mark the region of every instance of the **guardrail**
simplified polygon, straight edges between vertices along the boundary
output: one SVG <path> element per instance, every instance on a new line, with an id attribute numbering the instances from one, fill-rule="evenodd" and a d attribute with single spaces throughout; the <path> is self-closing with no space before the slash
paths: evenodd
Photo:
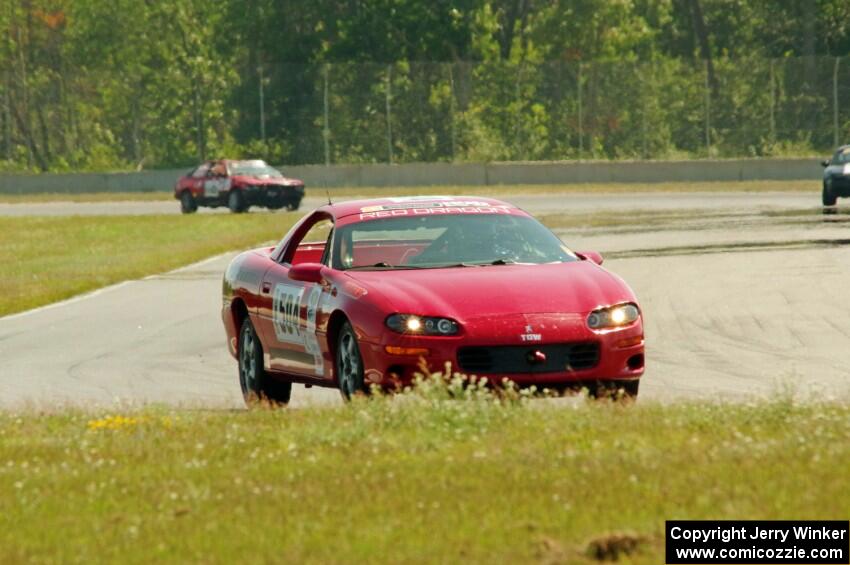
<path id="1" fill-rule="evenodd" d="M 817 158 L 799 159 L 743 159 L 676 161 L 625 161 L 498 163 L 440 163 L 337 165 L 309 165 L 280 167 L 286 175 L 303 179 L 308 187 L 328 188 L 349 187 L 526 185 L 534 184 L 699 182 L 755 180 L 820 180 L 822 170 Z M 185 174 L 186 169 L 112 173 L 35 174 L 31 175 L 12 174 L 0 176 L 0 194 L 52 193 L 133 192 L 171 191 L 179 175 Z"/>

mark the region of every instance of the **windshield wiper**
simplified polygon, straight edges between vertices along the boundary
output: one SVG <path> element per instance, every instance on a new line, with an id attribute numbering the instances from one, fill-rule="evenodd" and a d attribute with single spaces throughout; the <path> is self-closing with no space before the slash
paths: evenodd
<path id="1" fill-rule="evenodd" d="M 426 269 L 459 268 L 462 267 L 478 267 L 494 265 L 501 265 L 516 264 L 514 260 L 500 258 L 491 261 L 475 262 L 465 262 L 451 263 L 427 265 L 416 266 L 415 268 Z"/>
<path id="2" fill-rule="evenodd" d="M 460 266 L 474 266 L 478 267 L 482 266 L 499 265 L 503 265 L 516 264 L 517 262 L 513 260 L 509 259 L 500 258 L 491 261 L 473 262 L 468 262 L 457 265 Z"/>
<path id="3" fill-rule="evenodd" d="M 420 269 L 425 267 L 410 265 L 393 265 L 383 261 L 374 264 L 368 265 L 362 265 L 358 266 L 350 267 L 344 270 L 359 270 L 382 269 Z"/>
<path id="4" fill-rule="evenodd" d="M 491 261 L 477 262 L 466 262 L 439 264 L 407 265 L 393 265 L 383 261 L 368 265 L 361 265 L 348 268 L 344 270 L 361 270 L 384 269 L 398 270 L 431 269 L 453 268 L 466 267 L 479 267 L 493 265 L 501 265 L 516 264 L 513 260 L 500 258 Z"/>

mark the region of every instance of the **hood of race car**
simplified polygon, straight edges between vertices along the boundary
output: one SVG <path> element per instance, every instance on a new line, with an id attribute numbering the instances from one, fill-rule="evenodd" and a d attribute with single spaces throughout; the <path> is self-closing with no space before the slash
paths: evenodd
<path id="1" fill-rule="evenodd" d="M 481 317 L 505 316 L 516 314 L 557 313 L 587 313 L 598 307 L 635 300 L 634 294 L 622 280 L 589 260 L 565 263 L 534 265 L 506 265 L 413 270 L 375 271 L 347 271 L 348 275 L 372 291 L 376 291 L 386 298 L 397 313 L 451 317 L 461 322 Z"/>
<path id="2" fill-rule="evenodd" d="M 273 177 L 269 176 L 265 177 L 246 176 L 240 175 L 235 175 L 231 177 L 233 183 L 245 186 L 267 185 L 286 186 L 298 186 L 303 185 L 302 180 L 283 177 Z"/>

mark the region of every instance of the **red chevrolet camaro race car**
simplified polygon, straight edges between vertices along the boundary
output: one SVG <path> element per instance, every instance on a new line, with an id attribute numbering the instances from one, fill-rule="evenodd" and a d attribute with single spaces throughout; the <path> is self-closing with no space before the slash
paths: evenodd
<path id="1" fill-rule="evenodd" d="M 293 178 L 287 178 L 279 171 L 260 160 L 218 160 L 205 162 L 179 179 L 175 186 L 175 198 L 181 202 L 181 211 L 186 214 L 195 212 L 199 206 L 215 207 L 226 206 L 234 213 L 246 212 L 252 205 L 266 207 L 273 210 L 285 207 L 290 210 L 297 210 L 305 192 L 303 181 Z"/>
<path id="2" fill-rule="evenodd" d="M 374 385 L 390 390 L 411 382 L 422 359 L 437 372 L 449 361 L 454 370 L 499 384 L 506 377 L 520 386 L 532 385 L 557 390 L 580 386 L 620 389 L 635 397 L 644 367 L 644 337 L 642 315 L 634 293 L 622 279 L 602 268 L 599 254 L 572 252 L 549 230 L 521 209 L 497 200 L 475 197 L 414 197 L 354 201 L 325 205 L 300 220 L 276 247 L 245 251 L 231 262 L 224 277 L 222 314 L 229 350 L 238 361 L 239 380 L 246 399 L 264 398 L 277 403 L 289 402 L 292 382 L 339 388 L 345 399 Z"/>

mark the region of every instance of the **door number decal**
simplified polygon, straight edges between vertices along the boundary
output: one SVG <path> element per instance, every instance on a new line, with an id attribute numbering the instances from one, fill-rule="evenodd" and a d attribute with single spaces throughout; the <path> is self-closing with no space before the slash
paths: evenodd
<path id="1" fill-rule="evenodd" d="M 304 340 L 300 328 L 299 320 L 300 314 L 300 306 L 304 291 L 304 287 L 282 284 L 277 284 L 275 288 L 273 299 L 273 318 L 276 337 L 280 342 L 304 345 Z"/>
<path id="2" fill-rule="evenodd" d="M 280 342 L 304 346 L 306 352 L 313 357 L 315 374 L 319 376 L 324 375 L 324 363 L 322 354 L 316 334 L 317 315 L 322 294 L 322 288 L 319 284 L 312 287 L 307 298 L 306 309 L 306 324 L 302 327 L 300 318 L 301 306 L 305 292 L 305 287 L 286 284 L 277 284 L 274 289 L 273 302 L 273 322 L 276 338 Z"/>
<path id="3" fill-rule="evenodd" d="M 211 198 L 218 197 L 220 192 L 230 190 L 231 180 L 230 178 L 215 178 L 213 179 L 207 179 L 204 183 L 204 195 Z"/>

